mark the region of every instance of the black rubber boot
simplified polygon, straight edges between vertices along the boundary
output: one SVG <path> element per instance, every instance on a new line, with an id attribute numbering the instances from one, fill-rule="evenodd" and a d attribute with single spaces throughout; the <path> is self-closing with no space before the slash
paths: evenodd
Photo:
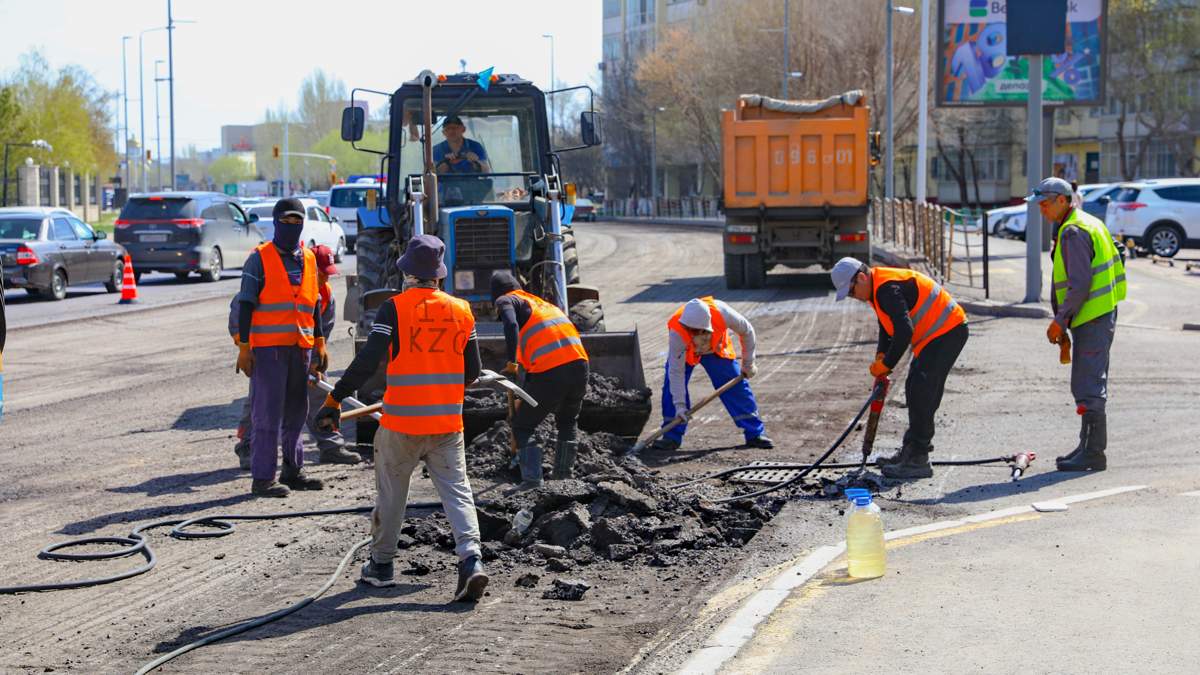
<path id="1" fill-rule="evenodd" d="M 1075 461 L 1080 453 L 1084 452 L 1086 443 L 1088 429 L 1085 417 L 1081 415 L 1080 420 L 1080 425 L 1079 440 L 1076 448 L 1067 454 L 1056 458 L 1056 465 L 1065 461 L 1070 462 Z"/>
<path id="2" fill-rule="evenodd" d="M 680 442 L 673 439 L 662 437 L 649 446 L 652 450 L 666 452 L 672 452 L 678 450 L 680 447 Z"/>
<path id="3" fill-rule="evenodd" d="M 252 452 L 249 444 L 244 441 L 240 441 L 235 446 L 234 451 L 239 461 L 239 468 L 243 470 L 249 470 L 251 467 L 251 460 Z"/>
<path id="4" fill-rule="evenodd" d="M 914 450 L 900 461 L 893 463 L 889 463 L 881 465 L 881 472 L 884 477 L 895 479 L 916 479 L 932 477 L 933 472 L 928 453 L 921 453 Z"/>
<path id="5" fill-rule="evenodd" d="M 877 458 L 876 462 L 877 466 L 882 467 L 888 464 L 900 464 L 908 462 L 914 454 L 922 454 L 922 452 L 914 442 L 906 441 L 902 445 L 902 447 L 896 454 L 889 457 L 883 457 Z M 932 445 L 929 448 L 924 450 L 923 454 L 928 455 L 932 449 Z"/>
<path id="6" fill-rule="evenodd" d="M 320 449 L 319 453 L 319 461 L 323 464 L 346 464 L 351 465 L 360 463 L 363 459 L 359 454 L 348 451 L 343 447 L 339 446 Z"/>
<path id="7" fill-rule="evenodd" d="M 302 467 L 295 467 L 285 463 L 281 471 L 279 482 L 294 490 L 322 490 L 324 486 L 323 482 L 319 479 L 310 477 L 304 474 Z"/>
<path id="8" fill-rule="evenodd" d="M 1107 462 L 1105 454 L 1107 439 L 1105 413 L 1088 411 L 1083 414 L 1083 425 L 1084 445 L 1083 450 L 1074 456 L 1061 459 L 1056 461 L 1058 471 L 1105 471 Z"/>
<path id="9" fill-rule="evenodd" d="M 764 449 L 772 449 L 775 447 L 773 441 L 764 434 L 749 440 L 745 443 L 746 447 Z"/>
<path id="10" fill-rule="evenodd" d="M 556 449 L 554 467 L 552 474 L 552 479 L 559 480 L 571 478 L 572 474 L 572 470 L 576 460 L 578 451 L 578 441 L 558 441 Z"/>
<path id="11" fill-rule="evenodd" d="M 521 472 L 522 480 L 518 485 L 508 489 L 503 494 L 507 496 L 543 486 L 542 469 L 542 449 L 536 445 L 528 444 L 518 450 L 518 460 Z"/>
<path id="12" fill-rule="evenodd" d="M 273 480 L 262 480 L 254 479 L 252 482 L 251 494 L 258 497 L 285 498 L 290 494 L 289 488 Z"/>
<path id="13" fill-rule="evenodd" d="M 458 583 L 454 598 L 455 602 L 461 601 L 474 602 L 482 598 L 489 580 L 479 556 L 472 556 L 458 563 Z"/>

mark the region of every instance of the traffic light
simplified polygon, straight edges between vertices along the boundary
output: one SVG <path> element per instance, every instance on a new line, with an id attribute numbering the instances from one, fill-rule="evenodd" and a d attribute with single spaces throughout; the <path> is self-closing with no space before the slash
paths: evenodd
<path id="1" fill-rule="evenodd" d="M 279 159 L 281 154 L 280 151 L 280 146 L 274 144 L 273 149 L 273 158 L 278 159 Z"/>
<path id="2" fill-rule="evenodd" d="M 338 180 L 338 178 L 336 172 L 331 172 L 329 175 L 331 185 L 337 184 Z"/>
<path id="3" fill-rule="evenodd" d="M 146 161 L 150 161 L 152 160 L 151 151 L 147 149 L 145 155 Z"/>

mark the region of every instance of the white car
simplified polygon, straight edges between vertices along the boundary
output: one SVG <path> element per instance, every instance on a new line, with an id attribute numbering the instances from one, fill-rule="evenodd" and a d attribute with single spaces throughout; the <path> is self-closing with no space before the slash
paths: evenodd
<path id="1" fill-rule="evenodd" d="M 987 211 L 988 221 L 988 226 L 992 234 L 999 236 L 1015 236 L 1023 239 L 1026 226 L 1026 204 L 996 208 Z"/>
<path id="2" fill-rule="evenodd" d="M 1108 203 L 1105 221 L 1110 232 L 1121 241 L 1132 239 L 1136 245 L 1160 256 L 1173 258 L 1183 247 L 1200 247 L 1200 178 L 1179 178 L 1175 179 L 1147 180 L 1121 184 Z"/>
<path id="3" fill-rule="evenodd" d="M 330 189 L 328 203 L 326 211 L 329 216 L 337 218 L 345 230 L 349 250 L 353 252 L 357 239 L 357 208 L 367 206 L 367 194 L 370 190 L 376 193 L 377 205 L 381 206 L 384 192 L 383 185 L 372 181 L 368 182 L 333 185 Z"/>
<path id="4" fill-rule="evenodd" d="M 300 201 L 306 209 L 306 218 L 300 241 L 311 247 L 324 244 L 334 252 L 334 262 L 341 262 L 343 254 L 347 251 L 346 235 L 341 225 L 330 218 L 314 199 L 301 197 Z M 267 241 L 273 239 L 273 215 L 274 203 L 250 206 L 247 210 L 250 214 L 259 215 L 259 220 L 255 223 Z"/>

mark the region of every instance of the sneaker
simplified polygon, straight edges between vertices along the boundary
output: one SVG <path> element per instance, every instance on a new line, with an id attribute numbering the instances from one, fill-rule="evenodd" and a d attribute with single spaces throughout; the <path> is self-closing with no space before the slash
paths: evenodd
<path id="1" fill-rule="evenodd" d="M 649 447 L 653 450 L 664 452 L 672 452 L 678 450 L 680 447 L 680 442 L 676 440 L 667 438 L 660 438 Z"/>
<path id="2" fill-rule="evenodd" d="M 475 602 L 482 598 L 489 580 L 479 556 L 474 555 L 460 562 L 458 568 L 458 583 L 454 601 L 466 601 Z"/>
<path id="3" fill-rule="evenodd" d="M 773 441 L 768 437 L 764 435 L 760 435 L 755 438 L 747 440 L 745 444 L 749 448 L 772 449 L 775 447 Z"/>
<path id="4" fill-rule="evenodd" d="M 394 579 L 394 567 L 392 562 L 382 563 L 377 563 L 370 559 L 361 567 L 360 581 L 376 587 L 388 587 L 397 585 Z"/>
<path id="5" fill-rule="evenodd" d="M 258 497 L 285 498 L 290 494 L 289 488 L 273 480 L 264 480 L 254 479 L 252 482 L 251 494 Z"/>
<path id="6" fill-rule="evenodd" d="M 362 457 L 356 453 L 351 452 L 340 446 L 331 447 L 320 449 L 319 454 L 319 461 L 323 464 L 344 464 L 351 465 L 361 463 Z"/>
<path id="7" fill-rule="evenodd" d="M 323 482 L 319 479 L 310 477 L 304 474 L 302 468 L 298 467 L 292 467 L 285 464 L 281 472 L 279 482 L 284 484 L 294 490 L 322 490 L 324 486 Z"/>

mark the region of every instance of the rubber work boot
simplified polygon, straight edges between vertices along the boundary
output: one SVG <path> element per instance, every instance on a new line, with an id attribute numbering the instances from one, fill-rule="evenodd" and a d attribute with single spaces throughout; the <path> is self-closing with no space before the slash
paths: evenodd
<path id="1" fill-rule="evenodd" d="M 576 460 L 578 451 L 578 441 L 560 441 L 557 443 L 553 473 L 551 477 L 556 480 L 570 479 L 572 475 L 572 470 Z"/>
<path id="2" fill-rule="evenodd" d="M 376 587 L 386 587 L 395 586 L 396 582 L 394 578 L 394 566 L 392 562 L 382 563 L 378 563 L 369 558 L 368 561 L 362 566 L 360 576 L 360 581 Z"/>
<path id="3" fill-rule="evenodd" d="M 475 602 L 482 598 L 489 580 L 481 561 L 479 555 L 472 555 L 458 564 L 458 582 L 454 602 Z"/>
<path id="4" fill-rule="evenodd" d="M 254 479 L 252 482 L 251 494 L 258 497 L 285 498 L 290 494 L 289 488 L 273 480 L 264 480 Z"/>
<path id="5" fill-rule="evenodd" d="M 1082 417 L 1082 423 L 1083 449 L 1077 454 L 1056 460 L 1056 466 L 1059 471 L 1105 471 L 1107 462 L 1105 454 L 1107 438 L 1106 429 L 1106 413 L 1087 411 Z"/>
<path id="6" fill-rule="evenodd" d="M 746 441 L 745 445 L 750 448 L 771 449 L 775 448 L 773 441 L 765 435 L 760 435 L 752 439 Z"/>
<path id="7" fill-rule="evenodd" d="M 282 468 L 279 481 L 293 490 L 322 490 L 324 486 L 323 482 L 319 479 L 310 477 L 304 474 L 302 468 L 293 466 L 285 463 Z"/>
<path id="8" fill-rule="evenodd" d="M 1080 405 L 1081 413 L 1080 422 L 1079 441 L 1075 449 L 1065 455 L 1056 458 L 1056 465 L 1066 461 L 1074 461 L 1080 453 L 1084 452 L 1086 443 L 1088 429 L 1086 419 L 1082 416 L 1086 414 L 1086 410 Z"/>
<path id="9" fill-rule="evenodd" d="M 341 446 L 327 447 L 319 450 L 319 461 L 323 464 L 346 464 L 351 465 L 361 463 L 362 457 L 356 453 L 350 452 Z"/>
<path id="10" fill-rule="evenodd" d="M 914 453 L 918 453 L 918 450 L 914 443 L 906 441 L 902 445 L 901 449 L 894 455 L 887 457 L 879 457 L 876 461 L 876 465 L 881 467 L 887 464 L 896 464 L 906 462 Z M 932 448 L 932 446 L 923 453 L 927 455 Z"/>
<path id="11" fill-rule="evenodd" d="M 929 478 L 933 476 L 933 472 L 928 453 L 920 452 L 914 450 L 898 462 L 883 464 L 881 468 L 882 476 L 893 479 L 912 479 Z"/>
<path id="12" fill-rule="evenodd" d="M 671 452 L 678 450 L 680 446 L 680 442 L 673 439 L 663 437 L 655 441 L 650 447 L 652 449 L 656 451 Z"/>
<path id="13" fill-rule="evenodd" d="M 234 450 L 235 454 L 238 458 L 239 464 L 239 468 L 243 470 L 249 470 L 251 467 L 251 460 L 252 452 L 249 444 L 244 441 L 240 441 L 235 446 Z"/>

